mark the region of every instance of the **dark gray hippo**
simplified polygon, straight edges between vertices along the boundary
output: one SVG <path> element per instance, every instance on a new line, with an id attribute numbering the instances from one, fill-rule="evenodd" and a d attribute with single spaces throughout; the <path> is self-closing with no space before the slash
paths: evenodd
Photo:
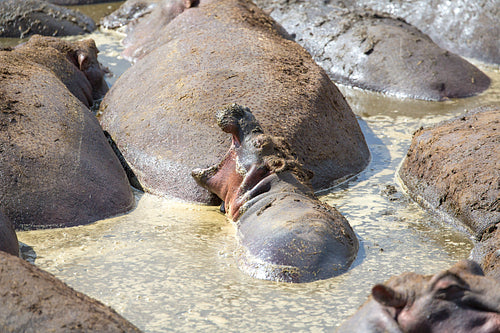
<path id="1" fill-rule="evenodd" d="M 500 226 L 500 106 L 490 106 L 478 108 L 456 118 L 425 129 L 419 129 L 414 135 L 411 145 L 399 171 L 399 175 L 410 196 L 425 207 L 439 213 L 449 222 L 473 236 L 477 242 L 473 258 L 478 261 L 487 275 L 491 273 L 500 280 L 500 233 L 496 231 Z"/>
<path id="2" fill-rule="evenodd" d="M 44 0 L 46 1 L 54 4 L 66 6 L 75 5 L 82 5 L 93 4 L 110 2 L 114 2 L 117 0 Z"/>
<path id="3" fill-rule="evenodd" d="M 366 9 L 350 9 L 329 5 L 322 0 L 284 2 L 279 0 L 256 0 L 257 4 L 272 11 L 270 15 L 291 34 L 295 35 L 295 40 L 311 53 L 316 62 L 323 67 L 335 82 L 401 97 L 440 101 L 447 99 L 473 96 L 487 89 L 491 80 L 477 68 L 459 56 L 440 47 L 421 31 L 400 19 Z"/>
<path id="4" fill-rule="evenodd" d="M 0 0 L 0 37 L 11 37 L 22 38 L 37 34 L 51 36 L 56 36 L 79 35 L 89 33 L 96 29 L 96 24 L 91 18 L 77 11 L 51 4 L 45 1 L 33 0 Z"/>
<path id="5" fill-rule="evenodd" d="M 406 273 L 390 279 L 383 284 L 378 284 L 373 287 L 371 297 L 354 315 L 340 326 L 336 333 L 351 333 L 355 332 L 372 333 L 446 333 L 491 333 L 500 332 L 500 282 L 485 276 L 477 263 L 463 260 L 449 269 L 435 275 L 425 276 L 414 273 Z"/>
<path id="6" fill-rule="evenodd" d="M 51 332 L 55 333 L 78 332 L 107 332 L 111 333 L 140 332 L 140 330 L 109 307 L 94 299 L 74 290 L 52 275 L 21 259 L 0 251 L 0 332 L 6 333 L 15 332 Z"/>
<path id="7" fill-rule="evenodd" d="M 217 123 L 224 132 L 232 134 L 232 145 L 220 163 L 205 169 L 195 169 L 192 174 L 199 184 L 217 195 L 223 202 L 223 207 L 229 218 L 235 222 L 239 247 L 239 266 L 243 271 L 256 278 L 290 282 L 307 282 L 331 277 L 345 272 L 356 257 L 359 245 L 356 236 L 345 218 L 335 209 L 319 201 L 315 196 L 309 182 L 310 175 L 293 156 L 285 140 L 264 134 L 261 127 L 248 108 L 234 104 L 217 113 Z"/>
<path id="8" fill-rule="evenodd" d="M 104 28 L 111 29 L 119 28 L 127 25 L 147 15 L 153 11 L 158 5 L 163 0 L 127 0 L 116 10 L 110 14 L 102 18 L 100 23 Z"/>
<path id="9" fill-rule="evenodd" d="M 0 250 L 11 254 L 17 256 L 19 255 L 19 245 L 16 233 L 9 219 L 5 215 L 1 210 L 0 212 Z"/>
<path id="10" fill-rule="evenodd" d="M 124 212 L 132 208 L 134 201 L 126 176 L 116 156 L 107 141 L 97 120 L 87 107 L 97 98 L 101 97 L 107 88 L 103 78 L 104 73 L 97 60 L 97 49 L 93 41 L 69 42 L 52 37 L 34 36 L 26 43 L 10 51 L 0 51 L 0 172 L 2 179 L 0 186 L 0 207 L 16 228 L 44 228 L 84 224 Z"/>
<path id="11" fill-rule="evenodd" d="M 326 74 L 298 44 L 282 37 L 271 19 L 250 1 L 242 0 L 206 1 L 185 10 L 162 29 L 157 36 L 155 47 L 122 75 L 111 88 L 101 104 L 99 118 L 102 126 L 109 133 L 145 190 L 158 195 L 171 196 L 197 202 L 213 202 L 214 196 L 197 185 L 190 175 L 193 168 L 210 166 L 220 161 L 230 143 L 229 138 L 217 129 L 213 119 L 215 113 L 225 105 L 236 103 L 250 107 L 266 133 L 284 138 L 295 153 L 300 163 L 315 173 L 311 183 L 315 189 L 328 188 L 337 182 L 361 171 L 369 162 L 369 153 L 362 133 L 355 117 L 342 95 Z"/>
<path id="12" fill-rule="evenodd" d="M 433 41 L 445 49 L 468 58 L 473 58 L 491 64 L 500 64 L 500 23 L 500 7 L 497 0 L 473 0 L 435 1 L 421 0 L 412 1 L 400 0 L 328 0 L 329 2 L 352 8 L 369 8 L 401 17 L 431 37 Z"/>

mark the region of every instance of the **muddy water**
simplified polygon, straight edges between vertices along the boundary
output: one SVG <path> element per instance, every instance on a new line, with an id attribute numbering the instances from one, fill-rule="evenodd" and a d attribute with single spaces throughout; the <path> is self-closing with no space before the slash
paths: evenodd
<path id="1" fill-rule="evenodd" d="M 409 146 L 412 134 L 416 129 L 463 113 L 468 109 L 487 103 L 500 103 L 500 74 L 498 70 L 482 67 L 493 79 L 493 87 L 484 94 L 474 98 L 437 103 L 396 99 L 345 87 L 341 87 L 358 118 L 372 153 L 371 163 L 360 175 L 322 194 L 321 199 L 336 207 L 346 216 L 360 239 L 360 249 L 357 259 L 348 273 L 331 279 L 305 284 L 285 284 L 253 279 L 238 271 L 233 253 L 235 249 L 234 228 L 216 208 L 185 203 L 136 192 L 137 207 L 128 214 L 97 222 L 91 225 L 71 228 L 17 233 L 20 241 L 30 246 L 36 254 L 35 264 L 52 273 L 73 287 L 109 305 L 146 332 L 189 331 L 220 332 L 284 332 L 289 331 L 330 332 L 366 299 L 372 285 L 404 270 L 430 274 L 450 266 L 458 260 L 467 257 L 473 245 L 467 236 L 441 223 L 438 217 L 424 211 L 406 197 L 394 175 Z M 100 60 L 116 75 L 107 79 L 111 85 L 128 66 L 127 62 L 119 58 L 121 34 L 103 31 L 92 34 L 101 51 Z M 101 7 L 101 11 L 109 11 L 108 5 Z"/>

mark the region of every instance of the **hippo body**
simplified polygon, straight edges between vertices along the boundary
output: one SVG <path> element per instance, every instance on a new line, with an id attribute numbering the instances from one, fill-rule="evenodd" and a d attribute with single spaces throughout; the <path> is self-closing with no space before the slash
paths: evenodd
<path id="1" fill-rule="evenodd" d="M 218 125 L 226 132 L 231 133 L 233 137 L 231 148 L 221 162 L 206 169 L 195 169 L 193 175 L 199 184 L 217 195 L 223 202 L 224 209 L 230 219 L 235 222 L 239 246 L 239 267 L 245 272 L 257 278 L 290 282 L 305 282 L 328 278 L 345 272 L 355 258 L 359 247 L 357 239 L 351 227 L 342 215 L 332 207 L 322 203 L 316 198 L 308 181 L 309 175 L 293 157 L 285 141 L 265 135 L 249 109 L 235 104 L 221 110 L 217 115 Z"/>
<path id="2" fill-rule="evenodd" d="M 491 333 L 500 331 L 500 282 L 485 276 L 478 264 L 472 261 L 461 261 L 448 270 L 432 276 L 424 276 L 413 273 L 405 273 L 373 287 L 370 299 L 350 318 L 339 327 L 336 333 L 349 333 L 356 332 L 377 333 L 382 332 L 395 333 L 432 332 L 477 333 Z"/>
<path id="3" fill-rule="evenodd" d="M 44 0 L 50 3 L 63 6 L 78 5 L 82 5 L 93 4 L 110 2 L 114 2 L 117 0 Z"/>
<path id="4" fill-rule="evenodd" d="M 4 213 L 0 211 L 0 250 L 11 254 L 17 256 L 19 255 L 19 245 L 16 233 L 9 219 L 5 215 Z"/>
<path id="5" fill-rule="evenodd" d="M 108 143 L 97 120 L 87 107 L 93 103 L 93 96 L 99 97 L 105 89 L 102 68 L 98 74 L 97 50 L 93 41 L 87 41 L 70 43 L 51 37 L 34 36 L 31 40 L 12 51 L 0 51 L 0 152 L 0 173 L 2 177 L 0 188 L 0 207 L 17 228 L 43 228 L 84 224 L 124 212 L 132 208 L 134 201 L 128 181 L 119 161 Z"/>
<path id="6" fill-rule="evenodd" d="M 52 275 L 21 259 L 0 251 L 0 301 L 2 305 L 0 309 L 0 332 L 52 332 L 56 333 L 71 332 L 139 332 L 141 331 L 114 311 L 114 310 L 98 301 L 72 289 Z"/>
<path id="7" fill-rule="evenodd" d="M 122 27 L 127 25 L 151 13 L 158 5 L 162 0 L 127 0 L 116 10 L 110 14 L 101 19 L 101 25 L 108 29 L 113 29 Z"/>
<path id="8" fill-rule="evenodd" d="M 79 12 L 42 1 L 36 0 L 25 0 L 21 1 L 15 0 L 0 0 L 0 37 L 9 37 L 22 38 L 37 34 L 49 36 L 56 36 L 79 35 L 89 33 L 96 29 L 95 22 L 89 17 Z"/>
<path id="9" fill-rule="evenodd" d="M 159 195 L 167 195 L 198 202 L 213 202 L 214 196 L 197 185 L 190 175 L 192 168 L 211 166 L 222 158 L 229 143 L 228 138 L 217 130 L 213 118 L 216 111 L 227 104 L 236 103 L 249 106 L 266 132 L 284 137 L 297 155 L 299 161 L 315 173 L 312 183 L 315 189 L 328 188 L 340 179 L 360 172 L 369 162 L 369 151 L 356 119 L 342 95 L 326 74 L 301 47 L 280 35 L 272 20 L 249 1 L 224 0 L 205 3 L 189 8 L 175 18 L 158 33 L 156 48 L 151 43 L 142 50 L 150 50 L 118 79 L 100 105 L 100 123 L 113 139 L 146 191 Z M 197 28 L 191 29 L 194 21 Z"/>
<path id="10" fill-rule="evenodd" d="M 330 2 L 352 8 L 362 7 L 388 13 L 402 18 L 431 37 L 433 41 L 445 49 L 464 57 L 476 59 L 486 63 L 495 64 L 500 64 L 500 27 L 498 23 L 500 18 L 500 7 L 497 1 L 483 0 L 430 1 L 426 0 L 409 1 L 401 0 L 330 0 Z"/>
<path id="11" fill-rule="evenodd" d="M 350 9 L 329 5 L 322 1 L 289 2 L 261 0 L 257 4 L 272 10 L 271 16 L 291 34 L 296 36 L 295 40 L 311 53 L 316 62 L 321 65 L 335 82 L 402 97 L 438 101 L 450 98 L 468 97 L 480 93 L 489 87 L 490 79 L 476 67 L 460 57 L 439 47 L 424 33 L 400 19 L 365 9 Z"/>
<path id="12" fill-rule="evenodd" d="M 424 206 L 445 216 L 446 220 L 470 233 L 478 242 L 474 258 L 481 263 L 486 274 L 500 269 L 500 257 L 497 251 L 500 247 L 499 233 L 494 231 L 500 227 L 500 158 L 500 129 L 498 125 L 500 114 L 499 106 L 489 106 L 473 110 L 463 116 L 438 124 L 430 128 L 418 130 L 414 135 L 412 143 L 399 171 L 399 175 L 410 196 Z"/>

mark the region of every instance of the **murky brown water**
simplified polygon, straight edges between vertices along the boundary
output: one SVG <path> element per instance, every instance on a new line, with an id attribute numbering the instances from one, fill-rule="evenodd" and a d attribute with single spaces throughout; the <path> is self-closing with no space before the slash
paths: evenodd
<path id="1" fill-rule="evenodd" d="M 331 279 L 305 284 L 277 283 L 250 278 L 239 271 L 233 253 L 235 247 L 234 228 L 216 208 L 185 203 L 136 192 L 137 207 L 128 214 L 79 227 L 17 233 L 20 241 L 32 247 L 37 255 L 35 264 L 52 273 L 73 287 L 109 305 L 146 332 L 189 331 L 219 332 L 284 332 L 289 331 L 330 332 L 365 300 L 372 285 L 404 271 L 413 271 L 429 275 L 468 257 L 472 244 L 467 237 L 441 223 L 439 218 L 422 210 L 404 195 L 395 177 L 395 173 L 409 146 L 412 134 L 416 129 L 463 113 L 467 109 L 487 103 L 500 103 L 500 74 L 498 70 L 482 67 L 493 80 L 493 86 L 484 94 L 474 98 L 437 103 L 396 99 L 344 87 L 342 89 L 359 120 L 370 147 L 373 159 L 367 169 L 355 178 L 329 191 L 322 193 L 322 199 L 340 210 L 352 225 L 361 242 L 358 257 L 349 273 Z M 92 34 L 101 51 L 100 60 L 116 74 L 108 80 L 111 85 L 128 66 L 127 62 L 119 58 L 121 34 L 102 31 Z M 93 16 L 98 17 L 117 4 L 104 4 L 86 10 L 100 8 Z"/>

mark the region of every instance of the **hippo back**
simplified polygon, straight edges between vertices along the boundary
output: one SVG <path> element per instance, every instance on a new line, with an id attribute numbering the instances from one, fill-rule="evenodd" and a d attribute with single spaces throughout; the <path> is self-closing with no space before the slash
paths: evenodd
<path id="1" fill-rule="evenodd" d="M 43 66 L 16 55 L 9 51 L 0 52 L 0 61 L 2 77 L 0 88 L 0 139 L 0 173 L 2 177 L 0 188 L 0 206 L 16 228 L 40 228 L 66 226 L 85 224 L 129 210 L 133 206 L 134 200 L 125 173 L 107 141 L 95 117 L 86 106 L 81 103 L 52 72 Z"/>
<path id="2" fill-rule="evenodd" d="M 360 172 L 368 162 L 369 154 L 364 138 L 354 115 L 340 92 L 305 50 L 294 42 L 283 38 L 275 28 L 273 20 L 248 1 L 225 0 L 203 4 L 186 10 L 163 29 L 157 46 L 120 77 L 101 104 L 101 123 L 113 138 L 146 190 L 161 195 L 171 195 L 189 200 L 205 202 L 210 201 L 207 191 L 199 188 L 189 175 L 195 167 L 207 167 L 221 160 L 229 144 L 229 139 L 218 130 L 214 118 L 216 111 L 224 106 L 235 103 L 250 107 L 265 131 L 273 135 L 284 137 L 304 165 L 316 174 L 311 183 L 317 189 L 330 187 L 340 178 Z"/>

